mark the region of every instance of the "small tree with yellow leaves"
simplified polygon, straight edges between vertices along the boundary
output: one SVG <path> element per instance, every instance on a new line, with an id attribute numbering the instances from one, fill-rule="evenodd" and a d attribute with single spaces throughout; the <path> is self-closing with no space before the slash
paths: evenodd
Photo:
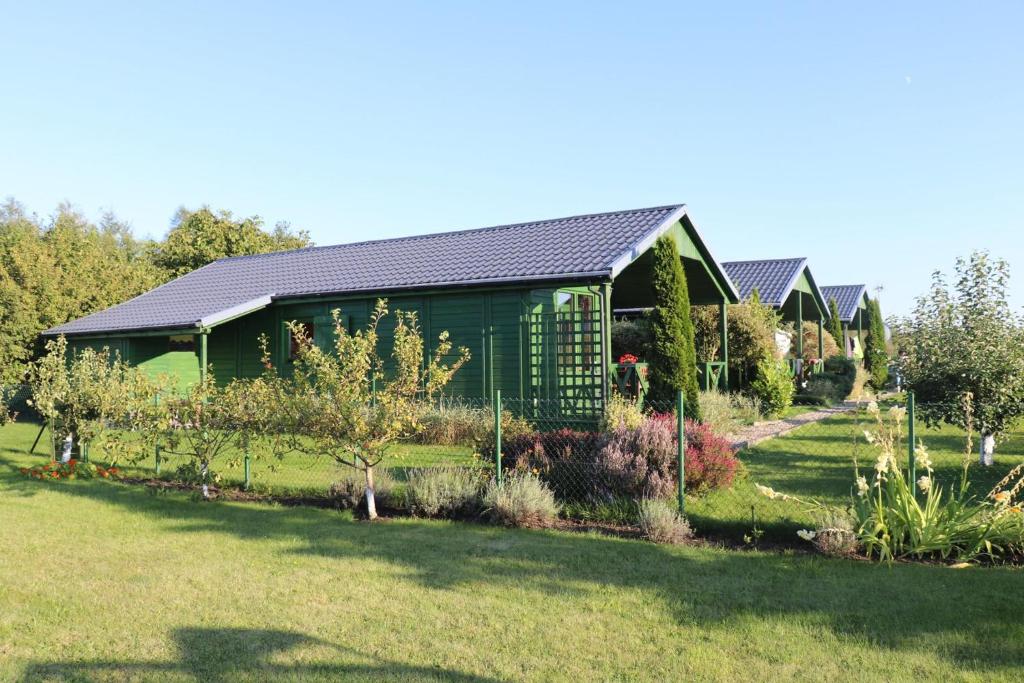
<path id="1" fill-rule="evenodd" d="M 376 518 L 374 490 L 374 468 L 382 462 L 393 444 L 417 432 L 420 402 L 435 397 L 470 358 L 469 350 L 461 346 L 455 353 L 447 332 L 440 333 L 437 347 L 425 362 L 424 343 L 415 313 L 396 310 L 391 366 L 387 372 L 378 351 L 378 326 L 388 314 L 387 301 L 382 299 L 377 302 L 366 329 L 350 333 L 342 323 L 340 310 L 333 310 L 333 349 L 324 350 L 310 339 L 301 323 L 289 323 L 289 329 L 298 347 L 287 408 L 294 421 L 292 432 L 305 437 L 304 448 L 364 473 L 367 514 L 370 519 Z"/>

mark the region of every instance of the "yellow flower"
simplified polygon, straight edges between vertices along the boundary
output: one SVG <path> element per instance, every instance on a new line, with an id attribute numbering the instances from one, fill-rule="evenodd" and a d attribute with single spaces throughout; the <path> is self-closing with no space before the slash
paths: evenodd
<path id="1" fill-rule="evenodd" d="M 918 487 L 922 493 L 928 493 L 931 488 L 932 482 L 930 476 L 923 476 L 918 479 Z"/>
<path id="2" fill-rule="evenodd" d="M 878 405 L 876 401 L 870 401 L 867 406 L 867 412 L 873 415 L 879 414 L 879 409 Z"/>
<path id="3" fill-rule="evenodd" d="M 998 503 L 1004 503 L 1009 501 L 1010 495 L 1009 491 L 1000 491 L 993 496 L 994 500 Z"/>

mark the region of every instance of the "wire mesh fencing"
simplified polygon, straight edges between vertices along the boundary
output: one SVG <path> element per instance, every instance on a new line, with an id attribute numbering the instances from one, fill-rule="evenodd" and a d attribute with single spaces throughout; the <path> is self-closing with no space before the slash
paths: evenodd
<path id="1" fill-rule="evenodd" d="M 378 478 L 401 493 L 415 473 L 440 468 L 465 471 L 481 482 L 524 471 L 538 478 L 550 488 L 567 518 L 636 527 L 640 501 L 654 498 L 680 507 L 698 536 L 731 544 L 797 545 L 799 529 L 815 529 L 824 508 L 846 509 L 861 492 L 857 474 L 869 479 L 885 448 L 878 435 L 890 432 L 893 443 L 887 446 L 916 487 L 924 475 L 931 485 L 950 490 L 966 481 L 975 495 L 983 496 L 1014 467 L 1024 462 L 1024 432 L 1009 429 L 999 438 L 993 467 L 978 465 L 979 436 L 973 431 L 940 422 L 936 416 L 953 414 L 951 409 L 928 404 L 911 407 L 903 397 L 869 408 L 868 404 L 848 404 L 827 413 L 812 407 L 755 429 L 765 437 L 737 451 L 733 445 L 748 438 L 716 432 L 710 425 L 684 420 L 684 440 L 679 440 L 678 402 L 650 404 L 624 415 L 567 408 L 562 402 L 514 398 L 495 401 L 446 400 L 423 405 L 414 434 L 388 447 L 376 469 Z M 330 457 L 319 453 L 309 437 L 297 433 L 286 450 L 234 444 L 220 451 L 203 473 L 194 453 L 170 443 L 160 443 L 132 462 L 119 463 L 123 477 L 135 480 L 158 480 L 189 485 L 208 480 L 214 487 L 273 499 L 296 498 L 329 505 L 360 471 L 360 463 L 349 456 Z M 48 438 L 35 451 L 41 457 L 54 454 Z M 106 454 L 95 450 L 90 457 L 104 463 Z"/>

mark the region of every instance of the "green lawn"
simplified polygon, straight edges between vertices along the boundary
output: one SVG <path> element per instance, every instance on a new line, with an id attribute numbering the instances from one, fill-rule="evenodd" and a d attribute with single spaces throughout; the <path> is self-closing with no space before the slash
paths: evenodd
<path id="1" fill-rule="evenodd" d="M 856 456 L 864 474 L 869 477 L 878 451 L 864 442 L 863 431 L 869 424 L 867 412 L 858 410 L 801 427 L 786 435 L 763 442 L 738 454 L 743 465 L 743 473 L 733 488 L 708 495 L 687 497 L 687 512 L 697 530 L 735 540 L 750 534 L 755 522 L 767 541 L 792 541 L 796 530 L 814 525 L 813 516 L 800 504 L 768 499 L 756 492 L 754 485 L 761 484 L 792 495 L 838 505 L 848 504 L 854 483 L 853 466 Z M 918 423 L 915 435 L 925 443 L 934 462 L 936 479 L 945 487 L 959 484 L 966 435 L 961 430 L 946 426 L 935 430 Z M 1024 432 L 1019 429 L 1010 433 L 997 447 L 996 464 L 988 469 L 977 465 L 977 455 L 972 455 L 969 473 L 972 492 L 982 497 L 1012 468 L 1024 461 Z"/>
<path id="2" fill-rule="evenodd" d="M 589 534 L 510 530 L 474 524 L 405 520 L 368 524 L 331 510 L 192 500 L 191 496 L 102 481 L 38 482 L 19 475 L 32 434 L 25 426 L 0 429 L 0 680 L 264 680 L 268 678 L 336 680 L 620 680 L 881 679 L 1018 680 L 1024 672 L 1023 573 L 1007 568 L 956 569 L 914 565 L 885 566 L 809 556 L 668 547 Z"/>

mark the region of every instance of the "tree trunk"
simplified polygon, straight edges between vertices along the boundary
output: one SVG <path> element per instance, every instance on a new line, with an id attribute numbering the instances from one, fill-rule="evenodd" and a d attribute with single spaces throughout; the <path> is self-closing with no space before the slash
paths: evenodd
<path id="1" fill-rule="evenodd" d="M 202 494 L 205 500 L 209 498 L 208 475 L 209 474 L 208 461 L 204 459 L 201 462 L 202 488 Z"/>
<path id="2" fill-rule="evenodd" d="M 365 491 L 365 496 L 367 508 L 367 513 L 368 519 L 373 520 L 377 518 L 377 515 L 375 503 L 374 486 L 373 467 L 367 465 L 365 468 L 366 486 Z"/>
<path id="3" fill-rule="evenodd" d="M 993 465 L 994 461 L 995 439 L 993 434 L 984 434 L 980 440 L 979 449 L 979 463 L 984 466 L 989 466 Z"/>

